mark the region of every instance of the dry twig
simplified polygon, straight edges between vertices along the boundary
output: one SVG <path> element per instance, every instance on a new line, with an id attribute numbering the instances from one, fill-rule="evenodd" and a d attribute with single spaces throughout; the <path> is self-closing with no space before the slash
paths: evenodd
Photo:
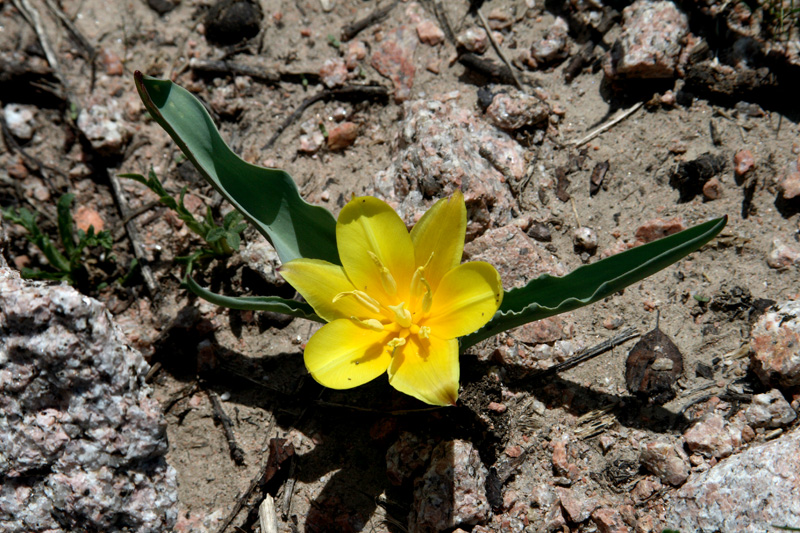
<path id="1" fill-rule="evenodd" d="M 604 132 L 623 120 L 630 116 L 643 106 L 644 102 L 638 102 L 614 118 L 594 130 L 581 139 L 567 142 L 568 145 L 581 146 L 598 135 Z"/>
<path id="2" fill-rule="evenodd" d="M 128 218 L 131 212 L 118 178 L 113 169 L 108 173 L 112 188 L 122 218 L 129 221 L 125 223 L 125 227 L 133 248 L 134 254 L 141 266 L 142 275 L 151 297 L 156 295 L 158 291 L 158 287 L 153 273 L 144 255 L 144 250 L 139 235 L 138 231 L 132 220 Z"/>
<path id="3" fill-rule="evenodd" d="M 244 463 L 244 452 L 236 441 L 232 421 L 224 410 L 218 395 L 214 391 L 206 389 L 206 392 L 211 402 L 215 420 L 220 422 L 225 435 L 231 457 L 236 465 L 241 467 Z"/>
<path id="4" fill-rule="evenodd" d="M 344 42 L 349 41 L 359 33 L 368 27 L 381 21 L 387 17 L 398 3 L 398 0 L 394 0 L 389 4 L 372 12 L 371 14 L 364 18 L 356 21 L 345 26 L 342 30 L 340 40 Z"/>
<path id="5" fill-rule="evenodd" d="M 512 65 L 494 38 L 492 31 L 480 9 L 476 9 L 476 14 L 488 37 L 495 51 L 506 66 L 511 77 L 514 83 L 518 89 L 522 90 L 522 85 Z"/>

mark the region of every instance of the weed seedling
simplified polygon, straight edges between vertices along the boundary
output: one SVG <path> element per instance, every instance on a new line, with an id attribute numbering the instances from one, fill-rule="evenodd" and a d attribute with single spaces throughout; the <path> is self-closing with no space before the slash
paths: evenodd
<path id="1" fill-rule="evenodd" d="M 189 229 L 205 241 L 205 246 L 186 256 L 178 257 L 177 260 L 186 263 L 186 276 L 191 275 L 194 263 L 205 259 L 227 257 L 237 251 L 241 242 L 240 234 L 248 226 L 243 221 L 243 215 L 237 210 L 230 211 L 224 218 L 221 225 L 217 224 L 212 214 L 211 208 L 207 207 L 206 216 L 199 220 L 184 206 L 185 186 L 181 191 L 178 199 L 173 198 L 165 189 L 152 168 L 146 178 L 139 173 L 121 174 L 120 177 L 132 179 L 146 186 L 152 191 L 159 196 L 159 201 L 165 206 L 173 210 Z"/>
<path id="2" fill-rule="evenodd" d="M 24 278 L 66 281 L 73 285 L 89 278 L 85 267 L 88 262 L 83 251 L 98 247 L 111 251 L 113 238 L 108 230 L 95 233 L 94 227 L 90 226 L 87 231 L 75 228 L 70 208 L 75 196 L 71 193 L 60 196 L 57 205 L 57 221 L 59 237 L 63 253 L 55 244 L 39 227 L 37 222 L 38 214 L 23 207 L 15 210 L 10 208 L 2 210 L 3 218 L 24 227 L 28 234 L 24 236 L 43 253 L 52 270 L 44 270 L 24 268 L 20 271 Z"/>

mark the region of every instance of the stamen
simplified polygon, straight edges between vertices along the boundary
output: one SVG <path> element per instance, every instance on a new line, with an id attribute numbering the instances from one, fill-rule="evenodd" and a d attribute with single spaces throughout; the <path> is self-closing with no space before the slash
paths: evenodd
<path id="1" fill-rule="evenodd" d="M 397 289 L 397 283 L 389 270 L 385 266 L 377 255 L 370 251 L 367 252 L 379 270 L 381 279 L 382 286 L 388 295 L 392 296 L 396 295 Z"/>
<path id="2" fill-rule="evenodd" d="M 348 291 L 339 293 L 333 298 L 332 303 L 336 303 L 337 302 L 346 296 L 354 296 L 358 302 L 372 312 L 376 314 L 380 312 L 380 304 L 366 293 L 358 290 Z"/>
<path id="3" fill-rule="evenodd" d="M 401 302 L 400 304 L 393 306 L 389 305 L 387 308 L 394 312 L 395 318 L 395 322 L 404 328 L 408 328 L 412 323 L 412 316 L 410 312 L 405 308 L 405 302 Z"/>
<path id="4" fill-rule="evenodd" d="M 429 326 L 421 326 L 419 332 L 419 337 L 423 339 L 428 339 L 430 336 L 430 331 L 431 331 Z"/>
<path id="5" fill-rule="evenodd" d="M 392 357 L 393 357 L 398 347 L 402 346 L 406 344 L 405 338 L 400 337 L 396 337 L 389 341 L 387 344 L 391 352 Z"/>
<path id="6" fill-rule="evenodd" d="M 423 313 L 427 314 L 430 310 L 432 305 L 432 290 L 429 284 L 425 278 L 420 279 L 425 286 L 426 292 L 423 297 L 422 305 L 422 309 Z"/>
<path id="7" fill-rule="evenodd" d="M 351 320 L 355 321 L 360 325 L 364 327 L 372 330 L 378 332 L 384 331 L 384 327 L 382 323 L 378 320 L 373 318 L 363 320 L 358 318 L 354 316 L 350 316 Z"/>
<path id="8" fill-rule="evenodd" d="M 424 274 L 425 270 L 429 265 L 433 257 L 433 251 L 424 265 L 417 268 L 414 273 L 412 277 L 411 288 L 411 293 L 412 297 L 416 297 L 422 290 L 422 281 Z"/>

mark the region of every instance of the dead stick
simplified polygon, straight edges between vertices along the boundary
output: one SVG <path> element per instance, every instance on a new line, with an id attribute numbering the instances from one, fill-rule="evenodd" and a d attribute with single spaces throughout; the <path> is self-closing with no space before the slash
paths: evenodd
<path id="1" fill-rule="evenodd" d="M 460 55 L 458 61 L 467 68 L 476 72 L 490 79 L 496 79 L 504 83 L 512 84 L 516 83 L 513 75 L 509 68 L 503 64 L 498 64 L 493 61 L 482 58 L 472 53 L 465 53 Z"/>
<path id="2" fill-rule="evenodd" d="M 524 379 L 539 379 L 565 371 L 602 354 L 611 349 L 635 337 L 639 336 L 639 332 L 634 328 L 629 328 L 616 337 L 600 343 L 559 364 L 554 365 L 544 370 L 529 375 Z"/>
<path id="3" fill-rule="evenodd" d="M 220 526 L 217 530 L 217 533 L 224 533 L 227 528 L 242 509 L 257 487 L 263 483 L 265 478 L 270 470 L 275 465 L 270 462 L 271 457 L 267 455 L 264 460 L 255 477 L 251 479 L 250 484 L 247 489 L 238 499 L 232 510 L 222 522 Z M 273 417 L 267 430 L 267 435 L 271 434 L 275 421 Z"/>
<path id="4" fill-rule="evenodd" d="M 488 24 L 488 23 L 479 8 L 476 11 L 477 16 L 487 35 L 495 51 L 506 66 L 512 78 L 514 83 L 518 89 L 522 90 L 522 85 L 515 72 L 513 67 L 496 41 Z"/>
<path id="5" fill-rule="evenodd" d="M 189 62 L 189 66 L 193 71 L 214 76 L 242 75 L 251 77 L 255 79 L 272 83 L 277 83 L 281 81 L 294 80 L 299 82 L 304 79 L 309 82 L 316 83 L 319 79 L 319 74 L 314 72 L 295 72 L 272 68 L 266 66 L 252 65 L 235 61 L 221 60 L 208 60 L 197 58 L 192 58 Z"/>
<path id="6" fill-rule="evenodd" d="M 289 516 L 292 498 L 296 481 L 294 474 L 295 468 L 295 463 L 294 456 L 291 456 L 288 475 L 281 506 L 281 512 L 283 520 L 286 521 Z"/>
<path id="7" fill-rule="evenodd" d="M 333 98 L 341 100 L 347 100 L 352 99 L 357 96 L 361 99 L 373 98 L 374 99 L 386 99 L 388 95 L 388 91 L 385 87 L 377 85 L 369 86 L 351 85 L 339 89 L 329 90 L 324 90 L 312 96 L 305 99 L 292 114 L 287 117 L 281 125 L 277 128 L 272 136 L 262 148 L 262 150 L 270 149 L 285 130 L 300 117 L 305 110 L 316 102 Z"/>
<path id="8" fill-rule="evenodd" d="M 158 291 L 158 285 L 155 280 L 153 273 L 144 255 L 144 250 L 139 235 L 138 231 L 132 220 L 129 219 L 125 226 L 129 238 L 133 248 L 134 254 L 141 266 L 141 272 L 151 297 L 155 296 Z M 125 219 L 129 216 L 131 211 L 117 176 L 112 169 L 108 174 L 112 187 L 113 192 L 119 208 L 122 218 Z"/>
<path id="9" fill-rule="evenodd" d="M 244 463 L 244 452 L 236 441 L 233 429 L 233 422 L 224 410 L 218 395 L 213 390 L 206 390 L 207 394 L 211 402 L 215 419 L 221 424 L 225 435 L 231 457 L 237 466 L 242 466 Z"/>
<path id="10" fill-rule="evenodd" d="M 638 102 L 620 114 L 615 118 L 597 128 L 581 139 L 567 142 L 566 144 L 570 144 L 576 146 L 580 146 L 607 130 L 631 115 L 643 106 L 643 102 Z"/>
<path id="11" fill-rule="evenodd" d="M 340 40 L 345 42 L 350 40 L 366 28 L 385 19 L 399 2 L 396 0 L 385 6 L 376 10 L 366 17 L 345 26 L 342 30 Z"/>

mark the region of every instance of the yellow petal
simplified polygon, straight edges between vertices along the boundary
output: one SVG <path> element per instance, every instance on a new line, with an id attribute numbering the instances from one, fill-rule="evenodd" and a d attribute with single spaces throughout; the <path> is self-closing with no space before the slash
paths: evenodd
<path id="1" fill-rule="evenodd" d="M 309 372 L 316 381 L 327 387 L 335 389 L 346 389 L 358 386 L 368 382 L 384 373 L 391 362 L 391 355 L 385 345 L 394 334 L 380 332 L 348 319 L 338 319 L 327 324 L 315 333 L 307 344 L 304 354 L 304 361 Z"/>
<path id="2" fill-rule="evenodd" d="M 467 219 L 464 198 L 459 189 L 449 198 L 440 200 L 424 214 L 411 231 L 411 236 L 415 249 L 416 267 L 424 266 L 432 254 L 432 260 L 425 270 L 425 278 L 434 290 L 438 287 L 439 282 L 447 272 L 460 264 L 463 252 Z"/>
<path id="3" fill-rule="evenodd" d="M 458 342 L 454 339 L 446 340 L 432 336 L 424 340 L 412 334 L 406 344 L 396 350 L 389 371 L 389 382 L 396 389 L 431 405 L 455 405 L 458 395 L 460 369 L 458 355 Z"/>
<path id="4" fill-rule="evenodd" d="M 333 305 L 333 299 L 339 294 L 354 290 L 353 285 L 346 276 L 342 267 L 322 260 L 308 259 L 296 259 L 283 264 L 279 271 L 283 278 L 302 295 L 320 317 L 329 322 L 339 318 L 348 318 L 353 315 L 362 318 L 369 318 L 364 307 L 354 298 L 342 298 Z"/>
<path id="5" fill-rule="evenodd" d="M 373 197 L 357 197 L 350 201 L 342 210 L 339 216 L 336 229 L 337 243 L 342 264 L 347 275 L 357 289 L 365 292 L 385 304 L 393 304 L 399 301 L 407 301 L 409 285 L 414 266 L 414 249 L 405 225 L 395 211 L 386 203 Z M 397 289 L 397 295 L 387 293 L 393 284 L 386 280 L 387 271 L 393 277 L 394 285 Z M 381 265 L 387 270 L 382 270 Z"/>
<path id="6" fill-rule="evenodd" d="M 449 271 L 442 280 L 434 295 L 430 315 L 425 321 L 425 325 L 429 326 L 433 336 L 450 339 L 468 334 L 480 328 L 490 320 L 500 306 L 504 294 L 499 274 L 493 266 L 484 262 L 468 262 Z"/>

